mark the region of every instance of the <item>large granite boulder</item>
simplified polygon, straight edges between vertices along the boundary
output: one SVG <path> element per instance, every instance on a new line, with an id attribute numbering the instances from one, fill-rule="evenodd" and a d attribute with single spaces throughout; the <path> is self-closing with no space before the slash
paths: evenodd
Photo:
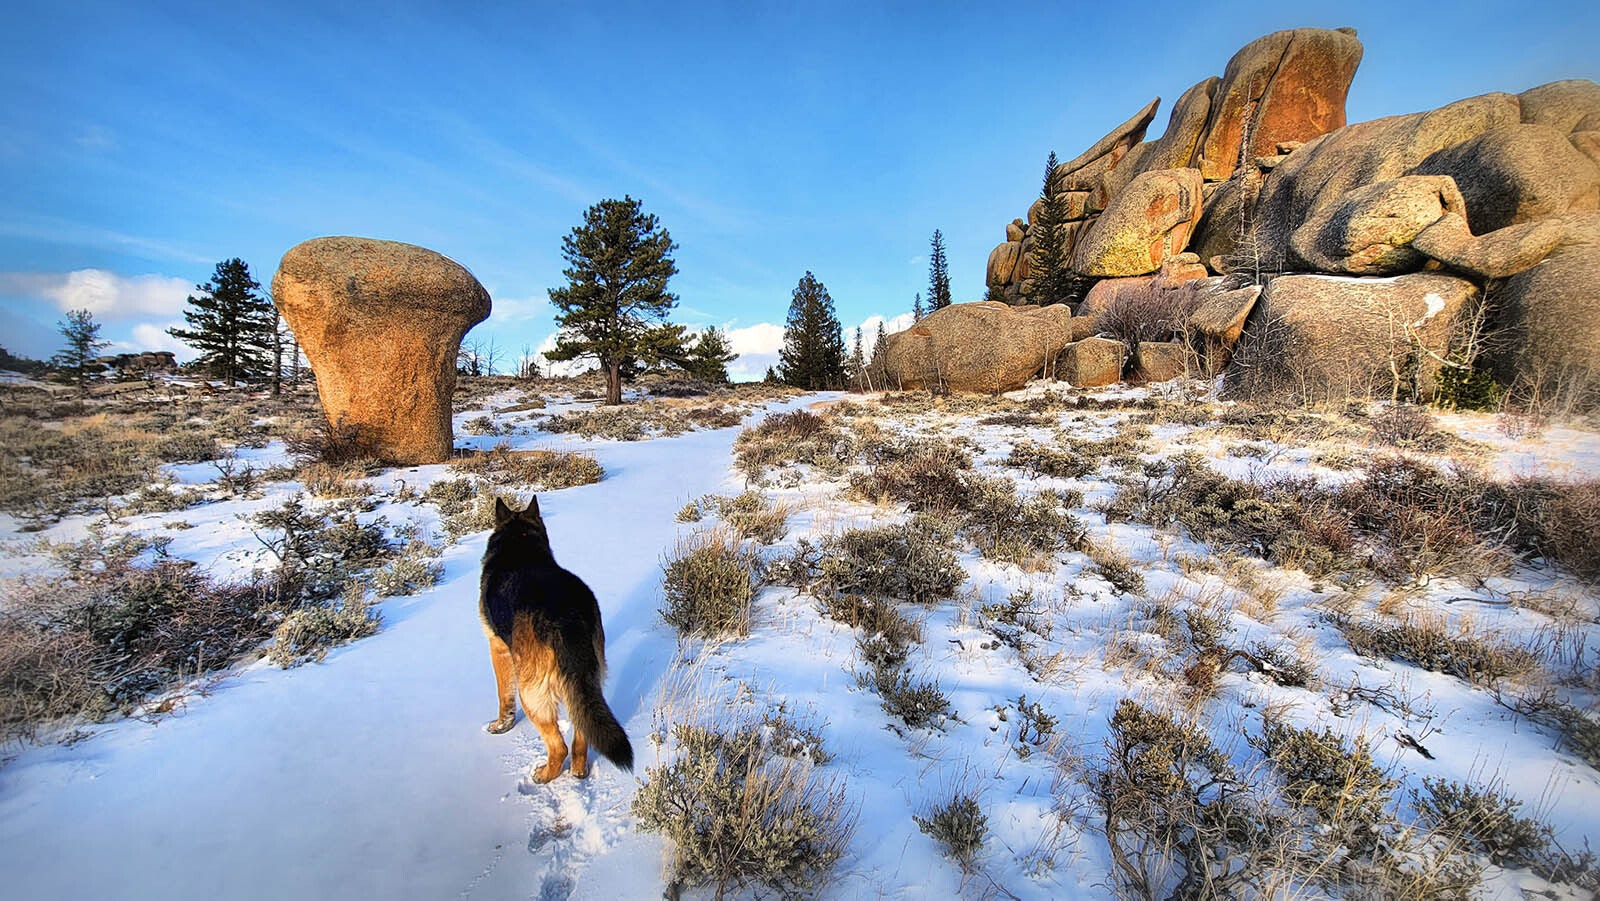
<path id="1" fill-rule="evenodd" d="M 1127 277 L 1155 272 L 1166 259 L 1184 251 L 1202 210 L 1202 179 L 1199 170 L 1186 168 L 1145 172 L 1138 176 L 1113 198 L 1110 204 L 1079 237 L 1073 255 L 1073 269 L 1084 275 L 1096 277 Z"/>
<path id="2" fill-rule="evenodd" d="M 1301 402 L 1335 400 L 1351 396 L 1431 398 L 1435 385 L 1434 374 L 1460 334 L 1464 322 L 1475 310 L 1480 293 L 1471 281 L 1446 274 L 1420 273 L 1377 279 L 1311 275 L 1279 276 L 1267 285 L 1249 316 L 1225 377 L 1225 392 L 1235 396 L 1286 398 Z"/>
<path id="3" fill-rule="evenodd" d="M 286 252 L 272 283 L 273 298 L 312 365 L 325 415 L 335 430 L 386 461 L 398 464 L 425 464 L 446 461 L 452 452 L 451 405 L 460 340 L 467 330 L 490 315 L 490 295 L 463 266 L 433 251 L 403 243 L 355 237 L 324 237 L 303 242 Z"/>
<path id="4" fill-rule="evenodd" d="M 1016 271 L 1021 254 L 1022 238 L 1015 241 L 1009 241 L 996 246 L 990 255 L 986 269 L 986 286 L 1002 286 L 1011 281 L 1013 273 Z"/>
<path id="5" fill-rule="evenodd" d="M 1292 261 L 1313 271 L 1367 275 L 1400 274 L 1420 270 L 1427 257 L 1410 246 L 1416 235 L 1448 213 L 1465 214 L 1467 207 L 1452 178 L 1444 175 L 1413 175 L 1377 182 L 1352 190 L 1334 202 L 1317 209 L 1315 214 L 1291 234 Z"/>
<path id="6" fill-rule="evenodd" d="M 1142 341 L 1134 349 L 1133 363 L 1129 378 L 1131 382 L 1143 384 L 1168 381 L 1198 373 L 1200 365 L 1198 358 L 1188 345 L 1182 343 Z"/>
<path id="7" fill-rule="evenodd" d="M 903 389 L 942 387 L 955 391 L 995 393 L 1017 389 L 1048 366 L 1070 341 L 1072 312 L 1066 305 L 1018 306 L 987 302 L 953 304 L 932 312 L 909 329 L 888 336 L 884 345 L 888 383 Z"/>
<path id="8" fill-rule="evenodd" d="M 1207 180 L 1226 180 L 1242 164 L 1257 157 L 1272 155 L 1278 142 L 1305 141 L 1345 126 L 1345 99 L 1363 51 L 1353 29 L 1328 30 L 1305 28 L 1276 32 L 1262 37 L 1241 48 L 1228 63 L 1211 102 L 1210 120 L 1199 148 L 1198 166 Z"/>
<path id="9" fill-rule="evenodd" d="M 1569 403 L 1579 408 L 1592 408 L 1600 403 L 1600 292 L 1595 289 L 1596 272 L 1600 272 L 1600 212 L 1582 212 L 1556 218 L 1565 235 L 1543 261 L 1505 280 L 1493 295 L 1506 336 L 1505 349 L 1494 361 L 1497 377 L 1504 382 L 1538 390 L 1539 395 L 1554 402 Z"/>

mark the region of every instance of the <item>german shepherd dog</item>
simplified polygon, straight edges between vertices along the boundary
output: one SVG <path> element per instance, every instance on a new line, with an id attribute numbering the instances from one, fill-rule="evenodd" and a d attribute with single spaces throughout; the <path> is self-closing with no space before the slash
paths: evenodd
<path id="1" fill-rule="evenodd" d="M 580 779 L 588 777 L 588 750 L 591 745 L 617 766 L 632 770 L 633 754 L 629 739 L 602 696 L 605 656 L 600 610 L 594 594 L 581 579 L 556 564 L 536 498 L 520 513 L 496 499 L 495 527 L 487 542 L 481 577 L 480 616 L 488 640 L 498 691 L 499 717 L 484 728 L 495 735 L 510 730 L 515 722 L 516 697 L 519 693 L 524 711 L 540 732 L 547 749 L 547 761 L 534 777 L 541 784 L 559 776 L 569 751 L 557 722 L 558 704 L 564 702 L 573 723 L 572 774 Z"/>

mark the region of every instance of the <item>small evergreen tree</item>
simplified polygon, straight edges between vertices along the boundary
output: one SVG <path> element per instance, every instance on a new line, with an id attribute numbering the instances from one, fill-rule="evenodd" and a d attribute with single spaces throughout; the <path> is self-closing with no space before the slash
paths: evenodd
<path id="1" fill-rule="evenodd" d="M 560 330 L 555 348 L 544 355 L 553 362 L 588 356 L 598 358 L 606 380 L 606 405 L 621 404 L 621 380 L 638 367 L 682 353 L 682 326 L 651 325 L 662 320 L 678 300 L 666 290 L 669 278 L 678 271 L 670 254 L 677 247 L 654 215 L 643 213 L 640 202 L 626 195 L 622 200 L 606 199 L 586 209 L 584 222 L 563 239 L 562 254 L 569 266 L 562 271 L 569 285 L 548 291 L 552 304 L 560 311 L 556 317 Z"/>
<path id="2" fill-rule="evenodd" d="M 26 374 L 37 374 L 46 370 L 49 364 L 44 361 L 13 355 L 0 345 L 0 370 L 11 371 Z"/>
<path id="3" fill-rule="evenodd" d="M 261 377 L 268 371 L 278 315 L 270 301 L 258 291 L 261 285 L 252 278 L 247 265 L 238 257 L 218 263 L 211 279 L 197 286 L 198 295 L 190 295 L 184 315 L 189 329 L 169 328 L 168 333 L 200 351 L 196 364 L 231 386 Z"/>
<path id="4" fill-rule="evenodd" d="M 913 322 L 917 322 L 924 318 L 924 311 L 920 291 L 914 297 L 913 311 Z"/>
<path id="5" fill-rule="evenodd" d="M 1074 289 L 1070 258 L 1064 250 L 1068 210 L 1063 197 L 1055 152 L 1051 151 L 1047 160 L 1045 175 L 1041 189 L 1041 200 L 1039 213 L 1030 231 L 1033 242 L 1029 264 L 1033 288 L 1031 300 L 1041 306 L 1065 302 L 1073 295 Z"/>
<path id="6" fill-rule="evenodd" d="M 852 350 L 846 364 L 846 374 L 847 382 L 852 389 L 859 390 L 862 386 L 866 376 L 862 329 L 859 325 L 855 330 Z"/>
<path id="7" fill-rule="evenodd" d="M 87 308 L 68 311 L 64 320 L 57 322 L 57 328 L 67 342 L 63 350 L 52 358 L 52 364 L 70 376 L 73 383 L 82 386 L 87 376 L 88 364 L 96 358 L 99 350 L 111 343 L 98 337 L 101 325 L 95 321 L 92 314 Z"/>
<path id="8" fill-rule="evenodd" d="M 881 318 L 878 324 L 871 354 L 868 365 L 869 386 L 874 386 L 879 390 L 887 388 L 886 369 L 886 332 L 884 322 Z"/>
<path id="9" fill-rule="evenodd" d="M 708 326 L 698 334 L 694 344 L 688 348 L 684 368 L 696 378 L 717 383 L 725 383 L 729 380 L 726 365 L 737 359 L 739 355 L 733 351 L 724 333 L 716 326 Z"/>
<path id="10" fill-rule="evenodd" d="M 952 301 L 951 292 L 943 239 L 940 230 L 936 229 L 931 237 L 929 311 L 935 311 L 950 305 Z"/>
<path id="11" fill-rule="evenodd" d="M 832 302 L 824 285 L 807 271 L 794 289 L 784 332 L 784 345 L 780 352 L 779 375 L 786 384 L 809 390 L 828 390 L 840 387 L 844 380 L 844 344 L 841 326 L 835 315 Z"/>

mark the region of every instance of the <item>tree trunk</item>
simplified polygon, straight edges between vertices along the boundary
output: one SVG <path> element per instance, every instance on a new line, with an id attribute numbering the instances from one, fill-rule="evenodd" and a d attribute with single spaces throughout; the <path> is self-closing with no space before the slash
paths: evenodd
<path id="1" fill-rule="evenodd" d="M 618 405 L 622 404 L 621 387 L 620 362 L 607 363 L 605 368 L 606 382 L 606 405 Z"/>

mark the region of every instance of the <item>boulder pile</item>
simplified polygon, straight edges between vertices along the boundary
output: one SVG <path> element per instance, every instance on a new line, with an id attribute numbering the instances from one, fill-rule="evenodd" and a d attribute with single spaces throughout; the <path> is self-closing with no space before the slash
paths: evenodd
<path id="1" fill-rule="evenodd" d="M 1123 342 L 1120 377 L 1154 380 L 1172 373 L 1218 373 L 1235 360 L 1228 379 L 1242 390 L 1298 390 L 1305 398 L 1358 394 L 1428 397 L 1439 365 L 1458 365 L 1460 343 L 1470 335 L 1501 382 L 1531 388 L 1584 386 L 1600 398 L 1600 295 L 1590 287 L 1600 264 L 1600 85 L 1584 80 L 1554 82 L 1515 94 L 1495 93 L 1458 101 L 1439 109 L 1346 125 L 1344 100 L 1364 51 L 1353 29 L 1280 31 L 1257 39 L 1235 53 L 1220 76 L 1203 80 L 1181 94 L 1159 139 L 1145 140 L 1159 97 L 1055 171 L 1069 222 L 1062 239 L 1073 276 L 1094 286 L 1074 305 L 1073 340 L 1111 337 Z M 1023 307 L 1034 300 L 1033 238 L 1043 202 L 1035 200 L 1026 217 L 1013 220 L 987 262 L 989 295 Z M 1150 304 L 1153 316 L 1169 316 L 1180 293 L 1190 306 L 1187 328 L 1170 331 L 1187 353 L 1144 346 L 1148 337 L 1127 323 L 1130 305 Z M 1074 384 L 1104 383 L 1114 354 L 1098 344 L 1062 354 L 1054 366 Z"/>

